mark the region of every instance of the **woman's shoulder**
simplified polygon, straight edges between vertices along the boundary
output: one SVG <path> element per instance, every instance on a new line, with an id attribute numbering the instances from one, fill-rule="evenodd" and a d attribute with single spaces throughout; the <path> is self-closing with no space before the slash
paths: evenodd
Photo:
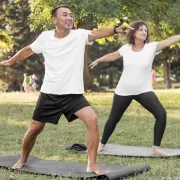
<path id="1" fill-rule="evenodd" d="M 124 45 L 119 48 L 121 49 L 127 49 L 131 47 L 131 44 L 127 43 L 125 44 Z"/>
<path id="2" fill-rule="evenodd" d="M 125 47 L 131 47 L 131 44 L 127 43 L 121 46 L 122 47 L 124 48 Z"/>
<path id="3" fill-rule="evenodd" d="M 155 45 L 156 46 L 158 42 L 154 41 L 155 42 L 151 42 L 144 44 L 147 46 L 154 46 Z"/>

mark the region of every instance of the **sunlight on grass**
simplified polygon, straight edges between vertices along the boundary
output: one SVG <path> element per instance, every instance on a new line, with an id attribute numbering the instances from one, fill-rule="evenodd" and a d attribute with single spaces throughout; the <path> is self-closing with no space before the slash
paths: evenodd
<path id="1" fill-rule="evenodd" d="M 31 124 L 29 122 L 25 121 L 9 121 L 8 123 L 9 125 L 18 126 L 25 126 L 23 125 L 28 126 Z"/>
<path id="2" fill-rule="evenodd" d="M 14 92 L 12 93 L 0 93 L 0 102 L 3 103 L 3 102 L 10 103 L 14 102 L 17 103 L 35 103 L 37 100 L 39 94 L 38 92 L 36 93 L 26 93 L 18 92 Z"/>

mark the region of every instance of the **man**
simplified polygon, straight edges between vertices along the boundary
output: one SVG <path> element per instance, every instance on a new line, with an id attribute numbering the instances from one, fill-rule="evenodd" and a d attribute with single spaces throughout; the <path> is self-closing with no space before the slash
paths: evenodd
<path id="1" fill-rule="evenodd" d="M 0 65 L 7 66 L 24 59 L 35 53 L 42 53 L 45 59 L 45 75 L 39 98 L 33 115 L 33 119 L 30 127 L 23 139 L 23 148 L 21 157 L 17 163 L 12 167 L 15 169 L 22 168 L 24 165 L 35 143 L 37 135 L 43 130 L 45 125 L 47 122 L 57 124 L 61 115 L 64 114 L 69 122 L 73 121 L 74 119 L 79 118 L 84 122 L 87 127 L 87 139 L 88 159 L 87 172 L 93 172 L 97 174 L 105 173 L 96 165 L 96 157 L 99 140 L 98 123 L 98 119 L 93 109 L 83 95 L 84 91 L 83 78 L 84 56 L 85 46 L 92 43 L 96 39 L 110 36 L 117 32 L 121 32 L 126 29 L 130 28 L 130 26 L 121 26 L 113 28 L 101 28 L 95 31 L 89 31 L 81 29 L 77 30 L 72 30 L 73 24 L 73 18 L 70 9 L 66 6 L 63 5 L 56 8 L 52 11 L 52 21 L 55 26 L 55 30 L 43 32 L 40 35 L 32 44 L 22 49 L 15 55 L 11 59 L 1 62 Z"/>

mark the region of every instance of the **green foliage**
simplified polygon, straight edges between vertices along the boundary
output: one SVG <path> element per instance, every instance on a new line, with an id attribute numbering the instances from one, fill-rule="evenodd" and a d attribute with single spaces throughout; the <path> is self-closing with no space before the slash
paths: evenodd
<path id="1" fill-rule="evenodd" d="M 3 31 L 0 30 L 0 55 L 1 57 L 3 52 L 4 53 L 8 51 L 12 48 L 13 44 L 13 42 L 9 35 Z"/>
<path id="2" fill-rule="evenodd" d="M 6 54 L 1 54 L 1 59 L 8 59 L 10 58 L 22 48 L 30 44 L 36 37 L 36 32 L 31 32 L 29 26 L 28 17 L 30 13 L 30 9 L 28 0 L 18 0 L 16 1 L 12 1 L 8 2 L 6 1 L 1 4 L 0 5 L 0 10 L 3 14 L 0 14 L 0 18 L 1 22 L 0 27 L 3 37 L 5 37 L 7 43 L 5 44 L 9 43 L 9 47 L 8 52 L 4 53 Z M 44 74 L 43 65 L 41 62 L 37 63 L 38 62 L 40 58 L 38 56 L 34 56 L 26 60 L 26 62 L 21 61 L 15 64 L 11 67 L 0 67 L 0 77 L 1 79 L 9 84 L 9 89 L 14 90 L 19 90 L 22 88 L 23 76 L 24 73 L 32 74 L 36 74 L 38 77 L 43 75 Z M 5 36 L 3 35 L 6 34 Z M 13 45 L 12 43 L 13 40 Z"/>
<path id="3" fill-rule="evenodd" d="M 180 32 L 180 0 L 169 0 L 165 1 L 153 0 L 95 0 L 33 0 L 30 1 L 26 0 L 10 0 L 8 1 L 3 1 L 0 5 L 0 22 L 0 28 L 13 40 L 14 44 L 13 49 L 10 45 L 11 51 L 6 54 L 3 59 L 12 57 L 19 49 L 31 43 L 41 31 L 53 28 L 51 21 L 51 10 L 56 6 L 62 4 L 67 4 L 70 8 L 74 15 L 74 20 L 76 25 L 86 20 L 87 26 L 84 28 L 91 29 L 104 26 L 114 26 L 120 19 L 127 18 L 129 22 L 136 20 L 143 20 L 148 22 L 151 32 L 152 40 L 159 41 L 167 38 Z M 14 81 L 16 79 L 22 80 L 22 76 L 23 72 L 34 73 L 42 77 L 43 75 L 43 68 L 42 63 L 38 63 L 39 57 L 35 56 L 23 62 L 13 65 L 13 69 L 9 68 L 0 68 L 0 76 L 5 77 L 10 80 L 14 79 L 12 84 L 21 84 Z M 108 39 L 102 39 L 97 42 L 105 46 L 95 45 L 92 54 L 89 50 L 90 55 L 89 57 L 90 61 L 95 60 L 99 55 L 103 55 L 109 52 L 108 49 L 114 50 L 119 48 L 124 42 L 121 36 L 120 40 L 116 37 L 111 37 Z M 108 73 L 108 68 L 115 68 L 114 71 L 117 72 L 116 77 L 119 77 L 123 65 L 118 63 L 103 65 L 101 69 L 96 68 L 92 71 L 94 76 L 95 76 L 101 72 Z M 177 61 L 178 59 L 177 53 L 173 53 L 178 50 L 178 46 L 172 46 L 171 50 L 167 50 L 169 54 L 168 61 Z M 159 68 L 159 72 L 162 72 L 162 63 L 165 57 L 164 52 L 155 59 L 157 59 L 154 63 L 155 66 Z M 7 43 L 3 42 L 3 46 L 6 46 L 3 50 L 7 49 Z M 176 67 L 173 65 L 173 73 L 176 73 Z M 30 29 L 34 31 L 34 33 L 30 31 Z M 32 72 L 33 69 L 37 72 Z M 1 49 L 2 47 L 2 40 L 1 42 Z M 13 77 L 9 76 L 11 73 Z M 22 71 L 22 74 L 18 72 Z M 1 52 L 0 56 L 2 56 Z M 110 48 L 115 47 L 117 48 Z"/>
<path id="4" fill-rule="evenodd" d="M 94 1 L 86 0 L 69 0 L 65 1 L 61 0 L 50 0 L 52 1 L 44 0 L 38 0 L 34 1 L 31 1 L 31 9 L 32 13 L 31 13 L 30 17 L 32 24 L 32 28 L 34 29 L 38 27 L 39 28 L 43 30 L 48 29 L 52 27 L 51 22 L 51 10 L 56 6 L 61 4 L 65 4 L 69 6 L 70 7 L 72 12 L 73 12 L 74 18 L 75 23 L 77 24 L 78 22 L 88 18 L 92 19 L 95 24 L 99 22 L 104 22 L 108 20 L 106 19 L 112 18 L 119 17 L 119 9 L 116 7 L 120 6 L 120 1 L 114 0 L 108 1 L 110 0 L 98 0 Z"/>
<path id="5" fill-rule="evenodd" d="M 43 0 L 39 0 L 35 1 L 31 1 L 30 4 L 31 11 L 30 18 L 31 25 L 30 26 L 32 30 L 38 29 L 37 28 L 42 30 L 46 30 L 52 27 L 51 18 L 51 11 L 53 7 L 56 3 L 56 0 L 47 1 Z"/>
<path id="6" fill-rule="evenodd" d="M 11 38 L 7 35 L 9 34 L 7 34 L 3 31 L 0 31 L 0 41 L 3 42 L 7 44 L 11 44 L 12 42 Z"/>
<path id="7" fill-rule="evenodd" d="M 1 92 L 5 92 L 8 88 L 8 85 L 10 85 L 6 82 L 0 79 L 0 90 Z"/>

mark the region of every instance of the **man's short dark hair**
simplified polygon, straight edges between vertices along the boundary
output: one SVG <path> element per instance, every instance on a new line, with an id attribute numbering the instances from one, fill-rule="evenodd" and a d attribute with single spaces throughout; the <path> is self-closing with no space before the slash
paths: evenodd
<path id="1" fill-rule="evenodd" d="M 52 11 L 51 15 L 53 16 L 51 17 L 56 17 L 57 10 L 60 8 L 68 8 L 68 9 L 70 8 L 66 5 L 62 5 L 55 7 Z"/>

